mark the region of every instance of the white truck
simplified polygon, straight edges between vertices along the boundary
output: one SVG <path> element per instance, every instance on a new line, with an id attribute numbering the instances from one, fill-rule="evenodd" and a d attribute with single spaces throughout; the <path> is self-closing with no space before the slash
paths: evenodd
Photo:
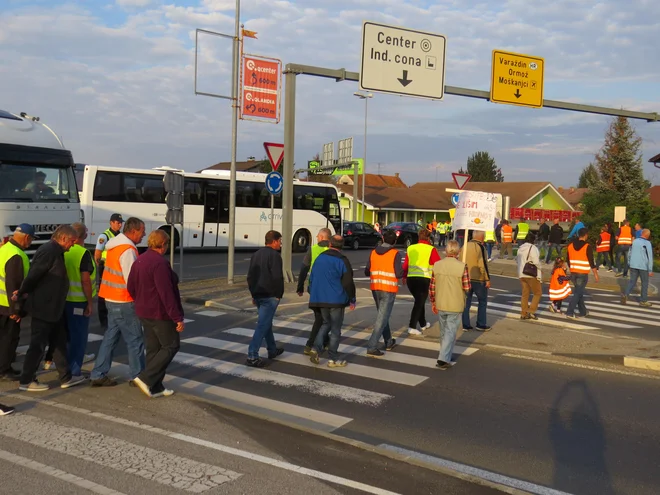
<path id="1" fill-rule="evenodd" d="M 57 226 L 83 220 L 74 172 L 74 163 L 71 152 L 66 150 L 60 138 L 46 125 L 40 122 L 40 118 L 30 116 L 24 113 L 15 114 L 0 109 L 0 243 L 6 242 L 12 234 L 16 226 L 22 223 L 29 223 L 35 227 L 36 238 L 27 253 L 30 257 L 40 245 L 48 241 Z"/>

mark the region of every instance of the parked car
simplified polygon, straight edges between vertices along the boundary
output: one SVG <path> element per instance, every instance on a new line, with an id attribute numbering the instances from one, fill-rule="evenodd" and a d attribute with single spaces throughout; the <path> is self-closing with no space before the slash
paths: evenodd
<path id="1" fill-rule="evenodd" d="M 418 233 L 421 228 L 416 223 L 410 222 L 395 222 L 386 226 L 383 230 L 394 230 L 397 235 L 396 245 L 407 247 L 418 242 L 419 237 Z"/>
<path id="2" fill-rule="evenodd" d="M 375 230 L 372 226 L 364 222 L 345 222 L 343 229 L 344 244 L 346 247 L 350 247 L 356 250 L 362 247 L 374 247 L 382 244 L 382 235 Z"/>

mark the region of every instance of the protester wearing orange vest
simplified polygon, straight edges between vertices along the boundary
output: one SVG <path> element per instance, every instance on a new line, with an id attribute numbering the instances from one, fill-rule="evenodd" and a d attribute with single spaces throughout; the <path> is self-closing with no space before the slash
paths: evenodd
<path id="1" fill-rule="evenodd" d="M 628 264 L 628 256 L 633 240 L 633 235 L 629 220 L 625 219 L 616 236 L 617 242 L 617 248 L 615 256 L 615 268 L 617 272 L 615 276 L 618 277 L 626 277 L 628 274 L 629 265 Z M 624 262 L 620 262 L 622 258 Z"/>
<path id="2" fill-rule="evenodd" d="M 109 241 L 106 246 L 107 256 L 99 293 L 99 297 L 105 298 L 108 311 L 108 327 L 104 335 L 99 351 L 95 366 L 91 374 L 92 386 L 113 386 L 118 383 L 107 376 L 112 364 L 112 356 L 121 336 L 127 345 L 130 373 L 132 379 L 138 376 L 144 368 L 145 364 L 143 330 L 135 311 L 134 302 L 127 288 L 127 281 L 132 267 L 138 255 L 136 245 L 141 242 L 145 234 L 145 223 L 138 218 L 132 217 L 125 222 L 123 232 Z"/>
<path id="3" fill-rule="evenodd" d="M 596 246 L 597 256 L 596 263 L 597 267 L 604 266 L 611 272 L 613 267 L 609 266 L 608 260 L 611 244 L 611 236 L 608 232 L 607 226 L 603 226 L 597 242 L 597 248 Z"/>
<path id="4" fill-rule="evenodd" d="M 566 313 L 567 318 L 575 319 L 587 316 L 588 312 L 584 302 L 586 287 L 588 280 L 589 272 L 593 271 L 596 283 L 599 281 L 598 269 L 594 261 L 593 248 L 587 243 L 588 231 L 586 228 L 582 228 L 578 231 L 577 238 L 568 245 L 568 262 L 571 273 L 571 277 L 574 287 L 573 296 L 570 301 Z M 579 312 L 579 316 L 575 315 L 576 307 Z"/>
<path id="5" fill-rule="evenodd" d="M 378 347 L 378 343 L 382 335 L 385 341 L 385 350 L 392 350 L 396 345 L 396 341 L 392 338 L 389 320 L 398 290 L 399 279 L 403 278 L 404 273 L 403 266 L 403 255 L 394 246 L 397 239 L 396 233 L 390 229 L 383 233 L 383 244 L 372 251 L 365 270 L 365 275 L 370 277 L 372 294 L 377 308 L 377 315 L 372 334 L 368 342 L 367 357 L 380 357 L 385 354 Z"/>
<path id="6" fill-rule="evenodd" d="M 570 279 L 566 273 L 568 266 L 564 258 L 558 257 L 555 261 L 550 281 L 549 290 L 549 296 L 551 303 L 548 309 L 552 312 L 562 314 L 561 310 L 562 302 L 571 295 L 571 288 L 569 283 Z"/>
<path id="7" fill-rule="evenodd" d="M 513 239 L 513 229 L 510 224 L 509 220 L 503 220 L 501 230 L 501 241 L 502 239 L 500 258 L 504 260 L 505 256 L 508 260 L 513 258 L 513 251 L 512 247 Z"/>

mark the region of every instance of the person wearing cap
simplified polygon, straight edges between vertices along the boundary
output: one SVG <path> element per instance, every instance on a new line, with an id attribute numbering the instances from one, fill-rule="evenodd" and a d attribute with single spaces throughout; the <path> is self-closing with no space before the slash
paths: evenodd
<path id="1" fill-rule="evenodd" d="M 23 223 L 16 227 L 13 237 L 0 248 L 0 379 L 7 380 L 16 380 L 20 375 L 20 371 L 14 370 L 11 366 L 15 358 L 16 350 L 19 342 L 21 317 L 26 316 L 22 309 L 22 303 L 9 301 L 12 293 L 19 289 L 29 269 L 29 260 L 24 251 L 31 245 L 35 235 L 34 229 L 31 225 Z"/>
<path id="2" fill-rule="evenodd" d="M 113 238 L 120 234 L 124 221 L 121 214 L 115 213 L 111 215 L 109 228 L 99 235 L 95 249 L 94 255 L 94 259 L 98 268 L 98 280 L 102 280 L 103 272 L 107 255 L 106 244 Z M 97 305 L 99 321 L 104 331 L 108 329 L 108 313 L 104 298 L 99 295 Z"/>

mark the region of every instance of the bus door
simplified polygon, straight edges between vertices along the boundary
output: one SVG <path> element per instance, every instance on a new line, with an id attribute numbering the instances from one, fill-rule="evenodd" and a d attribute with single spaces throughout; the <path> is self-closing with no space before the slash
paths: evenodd
<path id="1" fill-rule="evenodd" d="M 229 183 L 208 184 L 205 189 L 204 218 L 204 226 L 203 247 L 224 247 L 228 245 L 229 204 Z"/>

